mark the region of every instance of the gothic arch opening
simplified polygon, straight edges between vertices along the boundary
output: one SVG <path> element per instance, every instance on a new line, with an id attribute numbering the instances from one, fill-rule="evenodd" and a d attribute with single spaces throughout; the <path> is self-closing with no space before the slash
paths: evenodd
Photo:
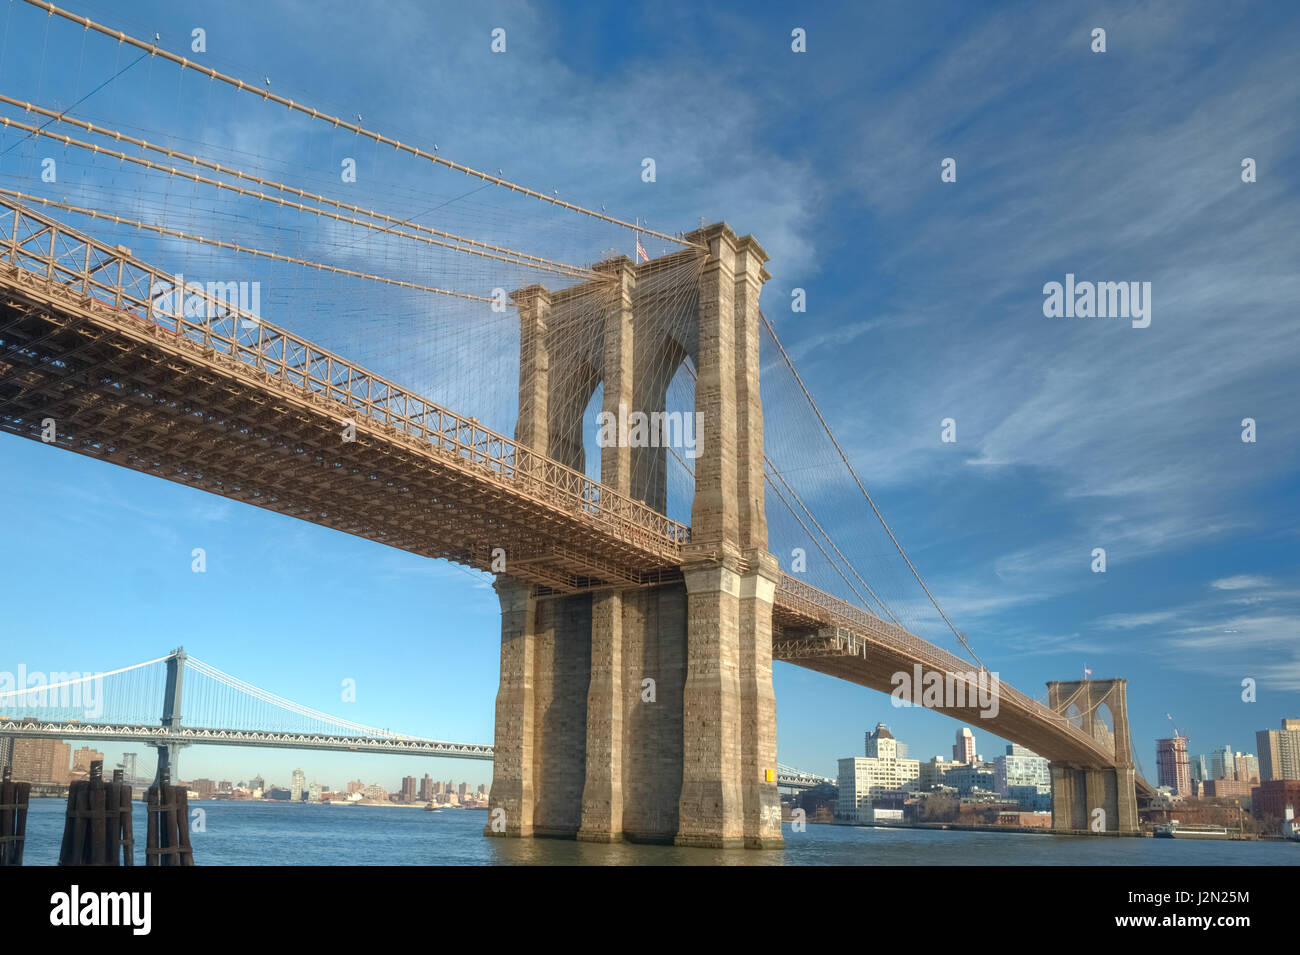
<path id="1" fill-rule="evenodd" d="M 1092 727 L 1092 736 L 1103 749 L 1109 754 L 1114 755 L 1115 750 L 1114 733 L 1114 718 L 1108 703 L 1102 702 L 1097 707 L 1093 714 Z"/>

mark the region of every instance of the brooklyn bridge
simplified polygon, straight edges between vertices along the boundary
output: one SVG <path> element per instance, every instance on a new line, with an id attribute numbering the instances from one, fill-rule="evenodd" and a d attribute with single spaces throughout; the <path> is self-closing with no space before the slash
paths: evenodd
<path id="1" fill-rule="evenodd" d="M 778 767 L 773 662 L 782 661 L 888 694 L 898 673 L 919 668 L 972 691 L 931 708 L 1024 746 L 1052 761 L 1054 825 L 1084 831 L 1100 814 L 1107 832 L 1137 831 L 1137 797 L 1151 792 L 1134 767 L 1122 678 L 1052 683 L 1041 702 L 1001 681 L 996 711 L 981 711 L 974 690 L 991 671 L 944 611 L 855 472 L 760 304 L 769 258 L 760 241 L 720 222 L 669 235 L 459 163 L 205 66 L 44 2 L 26 1 L 55 19 L 204 82 L 462 177 L 610 233 L 635 233 L 634 255 L 593 253 L 587 261 L 567 262 L 333 198 L 76 117 L 71 110 L 4 95 L 6 132 L 80 151 L 139 176 L 306 218 L 471 266 L 447 266 L 444 281 L 381 274 L 383 254 L 366 268 L 260 247 L 215 205 L 203 234 L 132 212 L 135 194 L 90 205 L 24 182 L 0 191 L 0 427 L 6 432 L 413 553 L 493 574 L 501 611 L 500 673 L 493 744 L 437 744 L 456 754 L 493 758 L 492 808 L 504 810 L 505 834 L 758 848 L 782 844 L 778 785 L 799 775 Z M 282 306 L 269 318 L 227 288 L 229 269 L 205 277 L 177 258 L 187 244 L 363 287 L 448 303 L 457 351 L 429 363 L 452 378 L 486 366 L 474 351 L 510 347 L 513 431 L 493 408 L 429 397 L 301 333 L 313 315 Z M 852 543 L 835 537 L 845 518 L 796 475 L 800 441 L 835 449 L 838 478 L 868 515 L 926 614 L 893 602 L 845 553 Z M 295 741 L 247 715 L 244 725 L 193 727 L 178 706 L 156 719 L 114 717 L 101 726 L 148 727 L 163 756 L 215 729 L 250 744 L 437 751 L 433 743 L 351 723 Z M 660 423 L 674 411 L 699 421 L 691 448 L 618 430 L 616 440 L 595 442 L 591 411 L 626 421 L 628 408 Z M 809 581 L 769 532 L 769 520 L 820 554 L 824 587 Z M 106 728 L 14 719 L 0 733 L 114 738 Z M 916 633 L 908 620 L 935 622 L 955 640 L 954 652 Z M 510 334 L 476 336 L 473 326 L 509 309 Z M 775 434 L 765 420 L 788 420 L 794 402 L 808 430 Z M 148 256 L 119 240 L 124 229 L 156 242 Z M 657 706 L 641 705 L 645 679 L 654 681 Z M 188 200 L 187 222 L 205 214 L 202 203 Z"/>

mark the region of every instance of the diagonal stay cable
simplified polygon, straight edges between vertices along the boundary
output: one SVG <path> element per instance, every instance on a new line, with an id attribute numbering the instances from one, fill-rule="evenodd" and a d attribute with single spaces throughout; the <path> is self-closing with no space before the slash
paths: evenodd
<path id="1" fill-rule="evenodd" d="M 769 319 L 760 311 L 760 317 L 803 394 L 870 507 L 914 577 L 936 610 L 964 648 L 982 669 L 987 669 L 968 643 L 964 635 L 957 630 L 940 606 L 912 563 L 875 503 L 856 473 L 843 450 L 780 341 Z"/>

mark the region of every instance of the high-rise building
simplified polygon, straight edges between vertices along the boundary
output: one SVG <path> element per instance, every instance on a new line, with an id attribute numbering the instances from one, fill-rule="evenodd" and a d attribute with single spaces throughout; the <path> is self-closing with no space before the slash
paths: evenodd
<path id="1" fill-rule="evenodd" d="M 1235 780 L 1235 760 L 1231 745 L 1226 745 L 1221 748 L 1211 751 L 1206 757 L 1209 780 Z"/>
<path id="2" fill-rule="evenodd" d="M 347 792 L 350 794 L 358 792 L 363 792 L 365 788 L 365 784 L 359 779 L 347 783 Z"/>
<path id="3" fill-rule="evenodd" d="M 71 744 L 49 739 L 20 739 L 14 739 L 11 761 L 12 777 L 18 781 L 53 783 L 66 786 L 70 781 Z"/>
<path id="4" fill-rule="evenodd" d="M 1258 758 L 1252 754 L 1244 754 L 1239 752 L 1235 754 L 1234 760 L 1235 766 L 1235 780 L 1239 782 L 1257 784 L 1260 780 Z"/>
<path id="5" fill-rule="evenodd" d="M 306 780 L 304 772 L 299 768 L 293 771 L 291 779 L 290 801 L 295 802 L 301 801 L 306 787 Z"/>
<path id="6" fill-rule="evenodd" d="M 975 742 L 973 733 L 969 727 L 963 727 L 956 733 L 956 741 L 953 748 L 953 762 L 968 764 L 975 762 L 976 757 Z"/>
<path id="7" fill-rule="evenodd" d="M 433 796 L 433 787 L 431 777 L 426 773 L 420 783 L 419 795 L 419 799 L 426 802 L 431 800 Z"/>
<path id="8" fill-rule="evenodd" d="M 469 787 L 467 782 L 463 782 L 459 784 L 458 791 L 458 795 L 461 802 L 465 801 L 468 794 Z"/>
<path id="9" fill-rule="evenodd" d="M 253 790 L 266 790 L 265 779 L 259 775 L 253 777 L 250 781 L 249 788 Z"/>
<path id="10" fill-rule="evenodd" d="M 871 757 L 876 756 L 872 749 L 874 737 L 876 733 L 885 728 L 885 724 L 878 723 L 875 731 L 869 731 L 865 733 L 865 746 L 866 756 Z M 893 758 L 905 759 L 909 758 L 909 754 L 908 745 L 898 740 L 894 739 L 894 749 Z M 890 735 L 888 738 L 893 739 Z"/>
<path id="11" fill-rule="evenodd" d="M 402 778 L 400 793 L 401 793 L 400 800 L 404 803 L 412 803 L 416 801 L 417 785 L 417 779 L 413 776 L 407 776 Z"/>
<path id="12" fill-rule="evenodd" d="M 1280 730 L 1261 730 L 1256 733 L 1260 777 L 1262 781 L 1277 780 L 1300 780 L 1300 719 L 1283 718 Z"/>
<path id="13" fill-rule="evenodd" d="M 1202 754 L 1194 757 L 1189 757 L 1189 765 L 1190 777 L 1193 782 L 1203 782 L 1209 779 L 1206 757 Z"/>
<path id="14" fill-rule="evenodd" d="M 308 789 L 308 803 L 320 803 L 322 795 L 322 786 L 313 780 Z"/>
<path id="15" fill-rule="evenodd" d="M 1157 754 L 1158 786 L 1168 786 L 1177 796 L 1190 796 L 1192 792 L 1190 770 L 1186 747 L 1187 741 L 1185 737 L 1157 739 Z"/>

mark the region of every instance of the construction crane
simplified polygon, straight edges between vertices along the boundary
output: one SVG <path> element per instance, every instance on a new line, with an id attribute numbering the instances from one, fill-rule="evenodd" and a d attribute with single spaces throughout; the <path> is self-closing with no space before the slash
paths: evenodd
<path id="1" fill-rule="evenodd" d="M 1170 713 L 1166 713 L 1166 716 L 1174 730 L 1174 737 L 1188 739 L 1181 733 L 1176 725 L 1172 716 Z"/>

